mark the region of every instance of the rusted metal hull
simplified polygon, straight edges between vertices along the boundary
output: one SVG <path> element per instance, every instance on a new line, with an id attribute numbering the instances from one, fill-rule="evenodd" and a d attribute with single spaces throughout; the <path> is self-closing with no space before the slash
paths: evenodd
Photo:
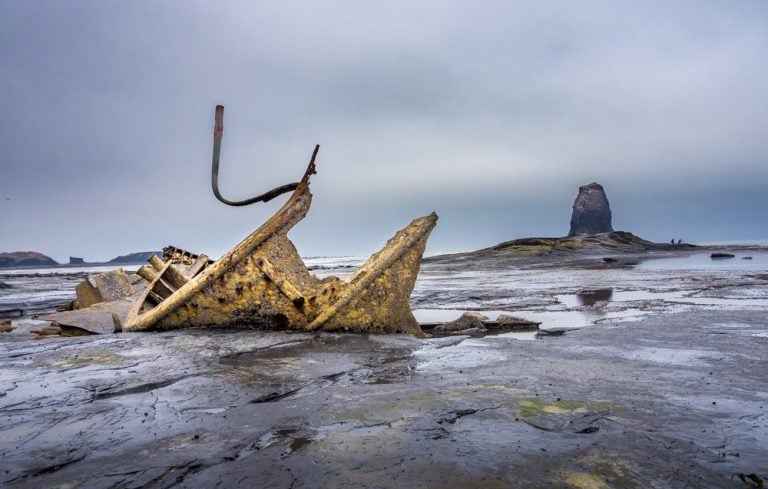
<path id="1" fill-rule="evenodd" d="M 206 261 L 198 270 L 186 269 L 169 261 L 164 262 L 156 257 L 152 263 L 154 270 L 145 270 L 142 275 L 150 282 L 127 316 L 124 331 L 158 330 L 191 327 L 248 326 L 282 329 L 391 333 L 400 332 L 424 336 L 410 309 L 409 298 L 416 280 L 427 239 L 437 220 L 435 213 L 417 219 L 401 230 L 347 282 L 334 277 L 320 279 L 310 274 L 287 235 L 288 231 L 306 215 L 313 198 L 309 190 L 309 176 L 314 173 L 314 163 L 310 163 L 305 175 L 285 205 L 270 219 L 219 260 L 211 262 L 203 255 L 196 262 Z"/>

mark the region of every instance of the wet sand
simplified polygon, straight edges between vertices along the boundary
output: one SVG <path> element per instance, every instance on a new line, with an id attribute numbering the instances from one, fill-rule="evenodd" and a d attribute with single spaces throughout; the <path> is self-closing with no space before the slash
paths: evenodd
<path id="1" fill-rule="evenodd" d="M 577 260 L 461 265 L 427 262 L 413 295 L 414 308 L 435 311 L 506 311 L 545 318 L 544 328 L 584 326 L 557 337 L 521 342 L 513 335 L 416 339 L 410 337 L 195 330 L 82 337 L 34 341 L 20 332 L 0 335 L 0 483 L 8 487 L 278 487 L 449 487 L 592 487 L 745 487 L 733 473 L 768 475 L 768 311 L 765 273 L 758 264 L 745 269 L 687 270 L 600 265 L 600 256 Z M 611 290 L 610 295 L 580 296 L 584 289 Z"/>

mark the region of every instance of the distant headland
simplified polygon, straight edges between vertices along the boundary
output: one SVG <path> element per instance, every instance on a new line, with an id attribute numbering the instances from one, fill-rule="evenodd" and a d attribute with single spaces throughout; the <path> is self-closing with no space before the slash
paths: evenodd
<path id="1" fill-rule="evenodd" d="M 32 251 L 17 251 L 15 252 L 4 252 L 0 253 L 0 268 L 29 267 L 43 267 L 60 265 L 59 263 L 47 256 L 41 253 Z"/>
<path id="2" fill-rule="evenodd" d="M 118 256 L 106 262 L 87 262 L 83 258 L 79 257 L 70 256 L 68 264 L 61 264 L 50 257 L 41 253 L 32 251 L 19 251 L 15 252 L 4 252 L 0 253 L 0 268 L 25 268 L 66 266 L 86 266 L 109 265 L 119 265 L 138 264 L 146 262 L 151 255 L 155 254 L 162 255 L 161 251 L 149 251 L 137 252 Z"/>
<path id="3" fill-rule="evenodd" d="M 516 260 L 543 255 L 571 255 L 581 252 L 608 253 L 629 253 L 655 250 L 696 248 L 688 243 L 656 243 L 642 238 L 626 231 L 615 231 L 612 222 L 612 212 L 603 186 L 595 181 L 586 185 L 581 186 L 573 204 L 568 235 L 560 237 L 531 237 L 516 239 L 500 243 L 494 246 L 470 252 L 429 257 L 425 261 L 440 262 L 455 260 L 507 258 Z"/>

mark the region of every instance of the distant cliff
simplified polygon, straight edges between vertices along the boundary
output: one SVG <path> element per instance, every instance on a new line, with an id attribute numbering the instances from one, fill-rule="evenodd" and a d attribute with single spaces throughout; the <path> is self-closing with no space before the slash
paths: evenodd
<path id="1" fill-rule="evenodd" d="M 125 255 L 121 255 L 108 261 L 107 263 L 112 264 L 122 264 L 139 263 L 143 263 L 147 261 L 151 255 L 155 254 L 161 257 L 163 256 L 162 251 L 146 251 L 142 252 L 137 252 Z"/>
<path id="2" fill-rule="evenodd" d="M 31 251 L 20 251 L 16 252 L 6 252 L 0 253 L 0 268 L 21 267 L 55 266 L 60 264 L 58 262 L 43 254 Z"/>
<path id="3" fill-rule="evenodd" d="M 569 256 L 629 253 L 639 253 L 651 250 L 671 249 L 676 250 L 693 248 L 695 245 L 683 244 L 672 245 L 655 243 L 625 231 L 614 231 L 612 224 L 612 213 L 604 188 L 599 184 L 594 182 L 580 187 L 573 205 L 569 234 L 564 237 L 534 237 L 517 239 L 500 243 L 494 246 L 470 252 L 434 256 L 423 259 L 425 263 L 472 263 L 476 265 L 485 262 L 490 264 L 497 263 L 501 259 L 519 263 L 527 260 L 531 262 L 542 262 L 541 257 L 545 256 L 552 260 Z M 606 263 L 612 263 L 617 260 L 610 260 Z"/>

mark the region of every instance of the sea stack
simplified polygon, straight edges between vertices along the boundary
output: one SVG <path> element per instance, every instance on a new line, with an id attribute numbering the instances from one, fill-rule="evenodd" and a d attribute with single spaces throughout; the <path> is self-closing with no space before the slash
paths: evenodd
<path id="1" fill-rule="evenodd" d="M 604 189 L 600 184 L 594 182 L 579 188 L 579 193 L 574 202 L 572 215 L 570 225 L 569 237 L 580 235 L 589 235 L 613 232 L 611 210 Z"/>

